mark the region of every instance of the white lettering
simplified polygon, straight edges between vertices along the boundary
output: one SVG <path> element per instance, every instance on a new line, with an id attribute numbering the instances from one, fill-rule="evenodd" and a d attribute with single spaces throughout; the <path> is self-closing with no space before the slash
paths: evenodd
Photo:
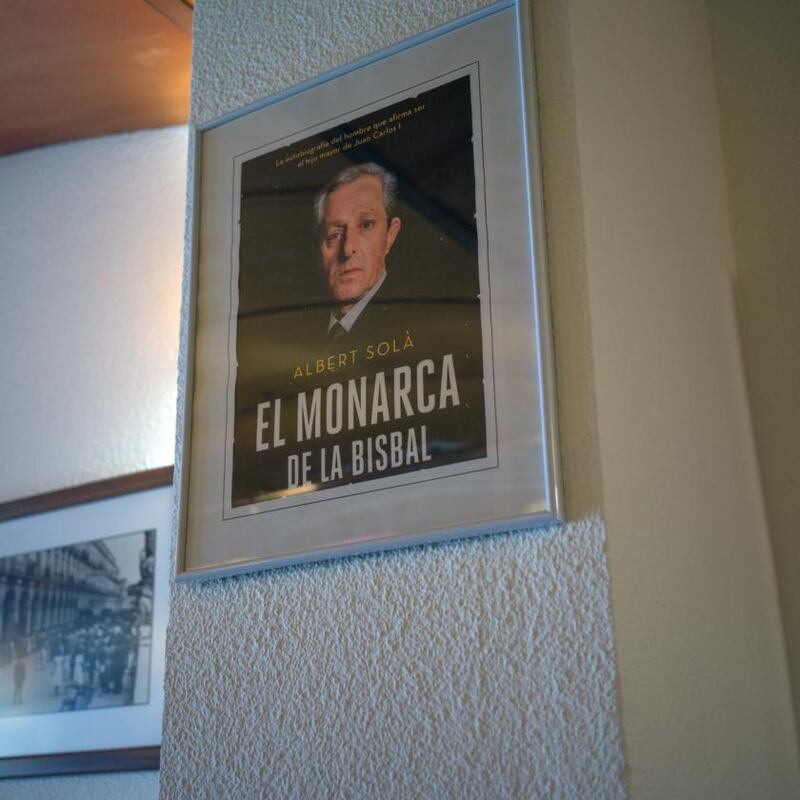
<path id="1" fill-rule="evenodd" d="M 301 392 L 298 396 L 297 429 L 297 441 L 300 442 L 309 439 L 320 437 L 321 419 L 321 388 L 317 388 L 313 391 L 310 409 L 308 408 L 306 398 L 306 392 Z"/>

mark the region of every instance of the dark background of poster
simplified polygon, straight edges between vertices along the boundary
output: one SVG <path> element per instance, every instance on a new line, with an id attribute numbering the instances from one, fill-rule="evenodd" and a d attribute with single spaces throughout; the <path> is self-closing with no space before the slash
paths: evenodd
<path id="1" fill-rule="evenodd" d="M 232 502 L 233 507 L 281 496 L 286 485 L 286 457 L 291 453 L 373 435 L 381 431 L 367 428 L 328 440 L 318 440 L 293 448 L 296 406 L 291 400 L 297 392 L 385 369 L 388 377 L 397 364 L 413 365 L 428 355 L 440 365 L 442 352 L 454 352 L 462 407 L 407 419 L 383 427 L 390 430 L 426 423 L 433 434 L 434 466 L 482 457 L 486 454 L 471 99 L 468 75 L 400 102 L 387 104 L 379 110 L 244 162 L 241 175 L 240 258 Z M 386 340 L 411 332 L 416 347 L 404 353 L 315 378 L 293 379 L 295 367 L 327 355 L 326 328 L 330 308 L 320 267 L 313 214 L 314 196 L 333 175 L 346 166 L 374 161 L 392 171 L 398 179 L 401 231 L 387 261 L 387 290 L 403 324 L 386 331 Z M 425 109 L 403 119 L 397 132 L 303 166 L 288 160 L 296 152 L 423 104 Z M 277 397 L 283 398 L 283 430 L 288 446 L 255 452 L 256 404 Z"/>

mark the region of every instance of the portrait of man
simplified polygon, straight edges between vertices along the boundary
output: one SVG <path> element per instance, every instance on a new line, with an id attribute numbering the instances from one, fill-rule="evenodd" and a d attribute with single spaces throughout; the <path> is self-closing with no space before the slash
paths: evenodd
<path id="1" fill-rule="evenodd" d="M 354 332 L 365 331 L 371 310 L 367 308 L 387 279 L 386 260 L 401 229 L 401 218 L 396 216 L 397 180 L 389 171 L 374 162 L 347 167 L 339 172 L 324 186 L 315 199 L 314 209 L 319 241 L 320 263 L 333 306 L 327 325 L 328 340 L 343 345 Z"/>

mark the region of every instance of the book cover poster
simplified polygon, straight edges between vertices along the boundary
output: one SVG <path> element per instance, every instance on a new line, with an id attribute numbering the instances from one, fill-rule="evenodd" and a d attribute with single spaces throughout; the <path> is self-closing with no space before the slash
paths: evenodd
<path id="1" fill-rule="evenodd" d="M 349 493 L 392 485 L 492 466 L 495 451 L 487 440 L 488 355 L 487 271 L 482 282 L 479 261 L 479 211 L 476 163 L 481 153 L 474 109 L 474 75 L 466 74 L 353 114 L 307 136 L 239 160 L 239 226 L 231 293 L 234 299 L 231 322 L 226 518 L 270 509 L 276 501 L 300 503 L 323 499 L 330 488 Z"/>

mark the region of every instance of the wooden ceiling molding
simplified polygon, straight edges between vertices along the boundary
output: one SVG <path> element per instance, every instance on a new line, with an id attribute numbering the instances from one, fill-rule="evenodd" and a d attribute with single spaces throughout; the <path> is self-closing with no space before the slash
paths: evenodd
<path id="1" fill-rule="evenodd" d="M 0 28 L 0 108 L 0 155 L 59 142 L 110 134 L 186 123 L 188 119 L 191 58 L 191 27 L 192 3 L 176 0 L 0 0 L 3 24 Z"/>

